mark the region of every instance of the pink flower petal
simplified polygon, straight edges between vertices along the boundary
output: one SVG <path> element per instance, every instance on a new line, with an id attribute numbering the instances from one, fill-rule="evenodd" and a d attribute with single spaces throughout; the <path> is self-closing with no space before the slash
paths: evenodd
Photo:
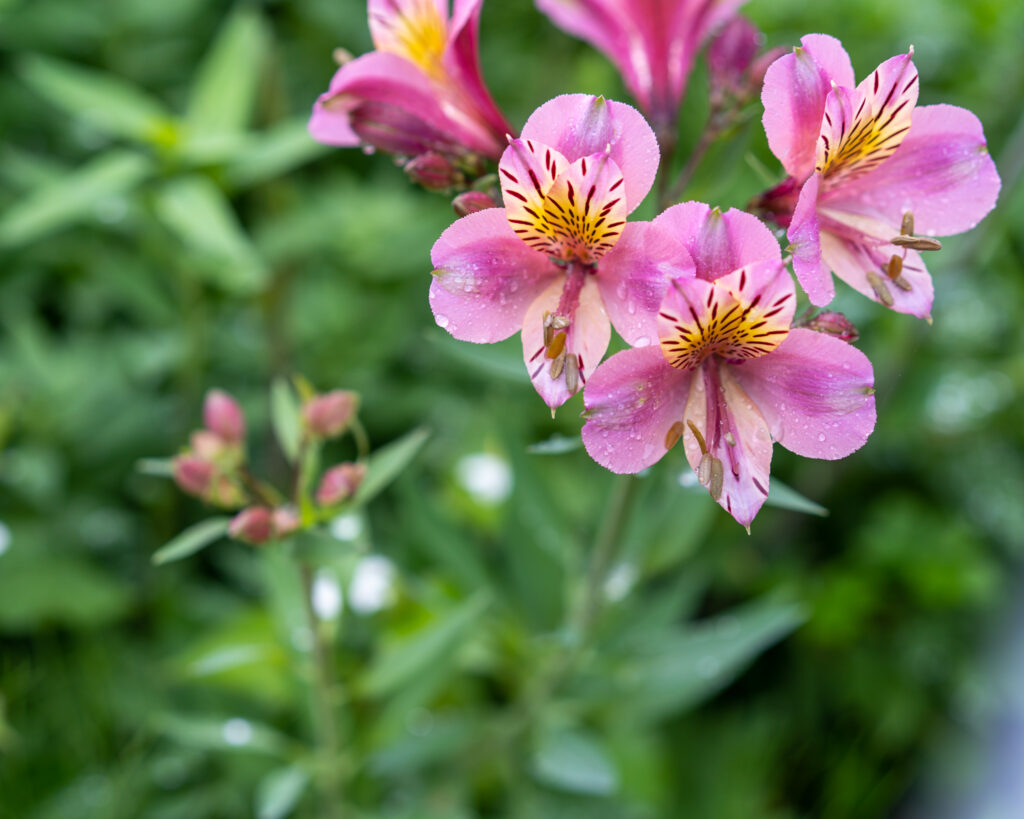
<path id="1" fill-rule="evenodd" d="M 635 473 L 654 464 L 667 452 L 666 442 L 674 443 L 668 435 L 674 424 L 681 421 L 689 390 L 691 372 L 674 369 L 668 365 L 657 346 L 621 351 L 603 362 L 587 383 L 584 395 L 587 419 L 582 431 L 583 442 L 590 456 L 601 465 L 616 473 Z"/>
<path id="2" fill-rule="evenodd" d="M 583 388 L 607 349 L 611 334 L 609 321 L 593 277 L 588 275 L 579 293 L 575 308 L 568 317 L 572 322 L 567 331 L 564 349 L 566 360 L 554 379 L 551 374 L 554 360 L 547 356 L 544 340 L 544 318 L 546 313 L 557 314 L 567 277 L 562 277 L 547 287 L 530 306 L 523 321 L 522 336 L 525 363 L 535 388 L 552 410 L 560 406 L 579 390 Z M 577 365 L 575 374 L 571 372 L 570 356 L 576 356 Z"/>
<path id="3" fill-rule="evenodd" d="M 628 212 L 632 212 L 643 200 L 653 183 L 658 168 L 659 152 L 656 138 L 650 126 L 641 114 L 629 105 L 586 94 L 566 94 L 548 101 L 533 112 L 522 129 L 522 137 L 553 147 L 571 161 L 610 149 L 610 157 L 622 171 Z"/>
<path id="4" fill-rule="evenodd" d="M 673 280 L 660 306 L 657 323 L 662 353 L 672 366 L 683 369 L 695 369 L 710 355 L 736 360 L 762 356 L 775 349 L 787 335 L 795 309 L 795 289 L 791 278 L 781 262 L 756 262 L 711 282 L 698 278 Z"/>
<path id="5" fill-rule="evenodd" d="M 498 139 L 514 132 L 492 98 L 483 79 L 479 60 L 478 39 L 479 21 L 483 0 L 455 0 L 449 32 L 449 42 L 443 58 L 443 63 L 450 75 L 472 102 L 482 121 L 486 122 Z M 443 5 L 447 0 L 439 0 Z"/>
<path id="6" fill-rule="evenodd" d="M 696 266 L 696 276 L 706 280 L 712 280 L 732 272 L 755 261 L 781 259 L 779 244 L 770 230 L 753 215 L 732 208 L 724 214 L 703 203 L 690 201 L 670 207 L 654 220 L 654 224 L 675 234 L 687 248 Z"/>
<path id="7" fill-rule="evenodd" d="M 684 415 L 687 426 L 683 438 L 687 459 L 694 471 L 701 477 L 701 463 L 705 456 L 696 437 L 689 428 L 690 422 L 701 432 L 709 455 L 720 462 L 721 485 L 716 501 L 741 524 L 748 527 L 767 497 L 772 449 L 772 440 L 767 422 L 757 406 L 731 375 L 731 365 L 709 360 L 693 377 Z M 713 494 L 718 488 L 713 477 L 706 485 Z"/>
<path id="8" fill-rule="evenodd" d="M 853 180 L 829 198 L 836 200 L 835 206 L 877 213 L 898 227 L 906 210 L 914 212 L 916 232 L 920 234 L 946 236 L 972 229 L 994 206 L 1000 189 L 1000 180 L 994 163 L 988 152 L 981 123 L 971 111 L 951 105 L 915 107 L 910 131 L 896 153 L 871 173 Z"/>
<path id="9" fill-rule="evenodd" d="M 546 209 L 546 196 L 558 174 L 568 167 L 569 162 L 559 151 L 530 139 L 517 139 L 510 142 L 499 161 L 499 178 L 506 210 L 515 230 L 533 223 Z"/>
<path id="10" fill-rule="evenodd" d="M 794 272 L 813 305 L 824 306 L 830 303 L 834 297 L 835 291 L 831 273 L 823 262 L 821 249 L 820 228 L 817 209 L 820 175 L 815 173 L 804 184 L 795 207 L 787 235 L 792 247 Z"/>
<path id="11" fill-rule="evenodd" d="M 458 339 L 480 343 L 490 343 L 508 338 L 521 328 L 527 308 L 552 280 L 562 274 L 545 256 L 528 249 L 511 230 L 502 209 L 493 208 L 471 214 L 458 220 L 444 231 L 433 247 L 431 257 L 435 269 L 430 288 L 430 304 L 438 324 Z"/>
<path id="12" fill-rule="evenodd" d="M 826 187 L 837 187 L 876 168 L 895 152 L 910 131 L 911 117 L 917 100 L 919 84 L 918 73 L 908 53 L 886 60 L 854 90 L 835 86 L 826 99 L 824 116 L 816 150 L 816 170 L 822 174 Z"/>
<path id="13" fill-rule="evenodd" d="M 801 39 L 801 47 L 775 61 L 766 72 L 761 98 L 765 109 L 763 123 L 772 152 L 779 159 L 790 176 L 802 181 L 814 170 L 815 148 L 821 128 L 826 98 L 834 81 L 841 86 L 853 88 L 854 78 L 849 59 L 838 40 L 826 35 L 808 35 Z"/>
<path id="14" fill-rule="evenodd" d="M 876 416 L 871 363 L 861 351 L 840 339 L 798 327 L 792 331 L 780 347 L 769 355 L 732 366 L 731 373 L 765 416 L 774 439 L 789 450 L 802 456 L 832 460 L 847 456 L 862 446 L 875 426 Z"/>
<path id="15" fill-rule="evenodd" d="M 821 233 L 822 256 L 825 263 L 835 274 L 864 295 L 898 312 L 914 315 L 920 318 L 930 318 L 934 294 L 931 278 L 918 251 L 903 249 L 868 238 L 862 241 L 845 238 L 826 230 Z M 910 288 L 909 292 L 886 280 L 886 264 L 893 254 L 903 257 L 901 276 Z M 872 285 L 868 272 L 875 278 L 876 284 Z"/>
<path id="16" fill-rule="evenodd" d="M 602 258 L 598 266 L 597 279 L 606 310 L 615 329 L 631 346 L 642 347 L 655 343 L 657 339 L 657 312 L 670 280 L 679 277 L 693 277 L 695 268 L 689 253 L 675 232 L 656 222 L 635 222 L 627 224 L 615 247 Z"/>

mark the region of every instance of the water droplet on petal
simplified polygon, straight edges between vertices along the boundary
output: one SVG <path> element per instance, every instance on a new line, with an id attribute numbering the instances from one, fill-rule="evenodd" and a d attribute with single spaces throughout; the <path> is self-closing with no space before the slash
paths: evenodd
<path id="1" fill-rule="evenodd" d="M 447 328 L 449 324 L 449 320 L 447 316 L 441 314 L 437 314 L 435 318 L 438 326 L 442 328 Z"/>
<path id="2" fill-rule="evenodd" d="M 650 338 L 643 336 L 636 339 L 634 346 L 640 348 L 644 347 L 649 346 L 650 342 Z"/>
<path id="3" fill-rule="evenodd" d="M 823 443 L 826 439 L 826 437 L 824 433 L 819 433 L 818 437 L 818 441 Z"/>

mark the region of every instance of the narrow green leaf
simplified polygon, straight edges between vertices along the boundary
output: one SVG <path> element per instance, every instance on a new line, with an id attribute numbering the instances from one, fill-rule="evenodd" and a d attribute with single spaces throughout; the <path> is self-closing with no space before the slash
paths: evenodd
<path id="1" fill-rule="evenodd" d="M 534 777 L 542 783 L 568 792 L 605 796 L 615 793 L 619 785 L 618 773 L 608 755 L 593 736 L 578 730 L 561 730 L 556 732 L 551 732 L 542 738 L 531 759 L 531 767 Z"/>
<path id="2" fill-rule="evenodd" d="M 256 7 L 248 4 L 240 4 L 226 20 L 200 64 L 195 76 L 185 115 L 185 125 L 189 140 L 244 131 L 250 120 L 260 77 L 263 57 L 266 52 L 269 38 L 263 19 Z"/>
<path id="3" fill-rule="evenodd" d="M 231 518 L 225 517 L 213 517 L 200 522 L 186 529 L 160 549 L 152 557 L 152 562 L 157 565 L 164 564 L 191 556 L 227 534 Z"/>
<path id="4" fill-rule="evenodd" d="M 375 451 L 369 460 L 367 473 L 353 500 L 353 505 L 359 506 L 365 505 L 397 478 L 400 473 L 407 467 L 423 446 L 431 434 L 429 430 L 421 427 L 413 430 L 401 438 Z"/>
<path id="5" fill-rule="evenodd" d="M 776 478 L 772 478 L 769 487 L 769 492 L 765 504 L 789 510 L 822 517 L 826 517 L 829 513 L 827 509 L 802 495 Z"/>
<path id="6" fill-rule="evenodd" d="M 252 134 L 232 156 L 226 170 L 227 184 L 233 188 L 245 188 L 277 177 L 302 165 L 311 160 L 328 152 L 331 148 L 313 140 L 308 133 L 306 116 L 280 123 L 259 134 Z"/>
<path id="7" fill-rule="evenodd" d="M 426 334 L 427 341 L 454 364 L 485 376 L 523 385 L 528 384 L 528 375 L 522 359 L 521 345 L 504 343 L 484 345 L 467 344 L 459 342 L 446 333 L 438 331 Z"/>
<path id="8" fill-rule="evenodd" d="M 235 293 L 248 294 L 257 292 L 265 283 L 268 271 L 242 228 L 230 203 L 221 190 L 207 177 L 194 175 L 172 180 L 158 192 L 155 205 L 157 214 L 164 223 L 188 247 L 197 255 L 199 264 L 195 269 L 210 283 Z"/>
<path id="9" fill-rule="evenodd" d="M 310 782 L 310 773 L 301 765 L 292 765 L 269 772 L 257 785 L 255 796 L 255 811 L 258 819 L 283 819 L 292 813 Z"/>
<path id="10" fill-rule="evenodd" d="M 471 629 L 478 625 L 478 620 L 491 602 L 487 593 L 479 593 L 454 609 L 441 616 L 439 620 L 385 651 L 369 670 L 363 680 L 362 690 L 371 697 L 384 697 L 402 688 L 405 684 L 418 678 L 429 670 L 435 670 L 440 665 L 451 664 L 453 654 Z"/>
<path id="11" fill-rule="evenodd" d="M 156 458 L 143 458 L 136 461 L 136 469 L 139 473 L 156 477 L 173 478 L 173 459 L 167 458 L 160 459 Z"/>
<path id="12" fill-rule="evenodd" d="M 111 151 L 54 182 L 34 189 L 0 215 L 0 245 L 15 245 L 33 241 L 93 215 L 98 204 L 110 198 L 128 193 L 153 171 L 150 161 L 138 154 L 126 151 Z"/>
<path id="13" fill-rule="evenodd" d="M 526 451 L 531 454 L 548 455 L 554 455 L 563 454 L 577 450 L 582 447 L 582 439 L 578 436 L 567 436 L 556 434 L 547 439 L 531 444 L 526 447 Z"/>
<path id="14" fill-rule="evenodd" d="M 108 134 L 125 137 L 148 143 L 166 143 L 174 140 L 174 124 L 168 112 L 152 97 L 114 75 L 47 57 L 29 56 L 22 59 L 19 66 L 21 76 L 34 90 L 52 103 L 75 116 L 81 117 Z"/>
<path id="15" fill-rule="evenodd" d="M 658 719 L 668 714 L 693 705 L 716 692 L 734 679 L 757 655 L 797 627 L 805 618 L 803 608 L 796 603 L 762 599 L 731 612 L 684 628 L 652 634 L 650 640 L 638 635 L 632 645 L 625 690 L 619 692 L 618 700 L 630 703 L 630 709 L 641 719 Z"/>
<path id="16" fill-rule="evenodd" d="M 281 448 L 289 463 L 294 464 L 298 457 L 302 433 L 300 404 L 291 386 L 284 378 L 277 378 L 271 386 L 271 410 L 272 422 L 276 437 Z"/>
<path id="17" fill-rule="evenodd" d="M 183 745 L 207 750 L 256 752 L 282 757 L 291 750 L 291 743 L 288 738 L 269 726 L 240 717 L 195 717 L 166 712 L 155 715 L 154 722 L 157 730 Z"/>

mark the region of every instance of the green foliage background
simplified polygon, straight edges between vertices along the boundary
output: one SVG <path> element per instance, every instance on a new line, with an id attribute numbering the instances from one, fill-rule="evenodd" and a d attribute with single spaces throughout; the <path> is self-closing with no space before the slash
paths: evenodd
<path id="1" fill-rule="evenodd" d="M 367 618 L 347 610 L 331 628 L 340 690 L 341 774 L 348 815 L 363 817 L 696 817 L 700 819 L 914 817 L 928 793 L 955 796 L 977 781 L 966 740 L 1004 705 L 986 661 L 986 647 L 1009 615 L 1024 550 L 1024 431 L 1018 399 L 1024 375 L 1021 317 L 1024 136 L 1024 6 L 1012 0 L 812 3 L 751 0 L 746 11 L 776 46 L 818 30 L 842 37 L 859 76 L 913 42 L 924 102 L 966 105 L 980 115 L 1004 182 L 999 207 L 973 233 L 948 240 L 931 262 L 937 294 L 933 326 L 884 311 L 842 289 L 837 306 L 855 320 L 876 370 L 880 424 L 865 448 L 843 463 L 804 462 L 776 448 L 772 474 L 831 511 L 826 518 L 766 506 L 749 537 L 704 495 L 679 485 L 686 464 L 677 452 L 640 481 L 625 535 L 619 586 L 582 646 L 571 615 L 587 585 L 587 563 L 614 481 L 579 450 L 540 455 L 527 445 L 578 436 L 578 397 L 552 420 L 523 375 L 517 340 L 485 349 L 456 343 L 434 325 L 427 302 L 430 245 L 453 217 L 446 200 L 413 189 L 387 157 L 317 147 L 304 134 L 308 108 L 332 75 L 331 48 L 370 49 L 363 4 L 355 0 L 283 0 L 244 4 L 203 0 L 0 0 L 0 517 L 11 538 L 0 554 L 0 817 L 325 817 L 309 780 L 323 774 L 308 746 L 318 727 L 308 710 L 309 652 L 297 623 L 296 579 L 282 551 L 221 542 L 187 561 L 155 568 L 151 553 L 205 511 L 135 465 L 140 458 L 171 456 L 197 425 L 203 391 L 221 385 L 242 399 L 262 471 L 282 478 L 285 467 L 269 435 L 269 381 L 301 371 L 320 387 L 358 389 L 371 439 L 378 447 L 421 425 L 432 432 L 425 449 L 361 516 L 356 539 L 305 544 L 316 563 L 346 583 L 360 554 L 385 553 L 398 567 L 395 605 Z M 602 57 L 556 30 L 527 2 L 488 1 L 481 26 L 485 75 L 513 123 L 559 92 L 586 91 L 626 100 L 619 78 Z M 779 176 L 752 105 L 749 123 L 710 153 L 687 196 L 739 208 Z M 455 479 L 460 458 L 486 450 L 512 465 L 515 489 L 505 503 L 482 503 Z M 683 146 L 696 143 L 705 109 L 705 73 L 697 69 L 681 120 Z"/>

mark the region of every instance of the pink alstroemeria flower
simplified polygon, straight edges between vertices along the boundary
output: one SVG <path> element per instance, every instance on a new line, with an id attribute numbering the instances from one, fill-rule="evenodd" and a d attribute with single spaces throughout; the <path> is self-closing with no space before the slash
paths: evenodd
<path id="1" fill-rule="evenodd" d="M 795 289 L 771 232 L 754 217 L 734 210 L 723 215 L 702 204 L 690 202 L 671 208 L 662 215 L 673 221 L 696 261 L 696 276 L 675 278 L 657 313 L 660 345 L 621 351 L 602 364 L 588 382 L 584 395 L 587 419 L 581 434 L 588 453 L 601 465 L 617 473 L 635 473 L 657 462 L 682 438 L 688 463 L 716 501 L 747 528 L 767 497 L 773 440 L 799 455 L 828 459 L 842 458 L 862 446 L 875 425 L 872 366 L 863 353 L 835 337 L 791 326 L 796 300 Z"/>
<path id="2" fill-rule="evenodd" d="M 334 75 L 329 90 L 316 101 L 309 125 L 310 134 L 320 142 L 340 146 L 369 145 L 391 153 L 413 157 L 430 151 L 451 157 L 473 152 L 497 160 L 505 145 L 505 135 L 512 131 L 486 90 L 479 67 L 477 33 L 482 0 L 454 0 L 453 14 L 449 19 L 448 0 L 368 0 L 369 27 L 376 50 L 344 64 Z"/>
<path id="3" fill-rule="evenodd" d="M 559 96 L 536 109 L 524 126 L 522 139 L 511 140 L 498 165 L 505 208 L 488 208 L 459 219 L 444 232 L 431 250 L 435 271 L 429 298 L 437 323 L 458 339 L 480 343 L 500 342 L 522 328 L 524 357 L 533 385 L 551 408 L 559 407 L 585 383 L 608 347 L 611 323 L 631 345 L 651 344 L 656 338 L 656 309 L 670 278 L 693 272 L 688 252 L 673 235 L 654 222 L 626 222 L 626 217 L 647 195 L 656 174 L 659 154 L 655 135 L 640 113 L 630 106 L 585 94 Z"/>
<path id="4" fill-rule="evenodd" d="M 674 132 L 677 114 L 696 56 L 705 40 L 720 26 L 727 22 L 745 0 L 536 0 L 537 7 L 565 31 L 589 43 L 607 56 L 618 68 L 627 87 L 654 123 L 660 137 Z"/>
<path id="5" fill-rule="evenodd" d="M 830 270 L 863 294 L 895 310 L 926 318 L 931 314 L 933 284 L 918 250 L 938 249 L 941 245 L 930 237 L 957 234 L 975 226 L 994 206 L 1001 183 L 988 151 L 981 123 L 969 110 L 949 105 L 916 106 L 919 83 L 911 52 L 888 59 L 856 87 L 849 57 L 836 38 L 820 34 L 804 36 L 798 49 L 774 62 L 766 73 L 762 95 L 765 111 L 763 122 L 770 146 L 790 177 L 760 198 L 758 204 L 789 232 L 797 277 L 813 304 L 823 307 L 835 296 Z"/>

